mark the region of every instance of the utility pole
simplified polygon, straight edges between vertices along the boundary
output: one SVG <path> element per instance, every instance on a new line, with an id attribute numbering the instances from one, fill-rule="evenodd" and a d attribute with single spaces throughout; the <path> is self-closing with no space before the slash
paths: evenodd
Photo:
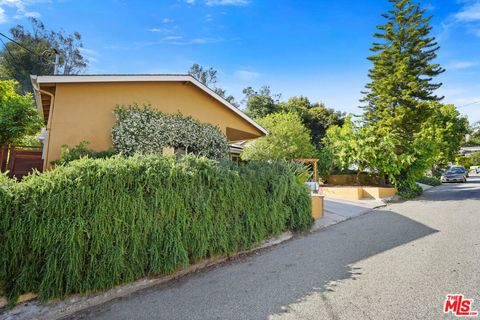
<path id="1" fill-rule="evenodd" d="M 59 58 L 59 53 L 57 49 L 53 49 L 55 56 L 54 71 L 54 75 L 57 75 L 58 74 Z"/>

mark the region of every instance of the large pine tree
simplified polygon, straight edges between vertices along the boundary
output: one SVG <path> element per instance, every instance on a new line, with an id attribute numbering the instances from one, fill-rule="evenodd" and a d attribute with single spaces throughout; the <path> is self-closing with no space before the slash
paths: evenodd
<path id="1" fill-rule="evenodd" d="M 363 130 L 368 133 L 371 145 L 382 145 L 382 150 L 370 153 L 371 163 L 379 163 L 379 159 L 385 156 L 382 167 L 377 168 L 379 172 L 388 174 L 397 186 L 402 185 L 414 186 L 415 175 L 421 174 L 425 164 L 425 151 L 427 146 L 423 147 L 419 141 L 418 136 L 424 122 L 428 120 L 432 113 L 431 101 L 440 101 L 443 97 L 436 96 L 435 91 L 442 85 L 432 80 L 445 70 L 432 61 L 436 58 L 439 47 L 434 37 L 430 36 L 431 29 L 430 22 L 431 17 L 425 15 L 425 10 L 411 0 L 389 0 L 393 8 L 384 15 L 386 23 L 377 27 L 378 31 L 374 36 L 378 39 L 371 49 L 374 54 L 367 59 L 373 62 L 373 67 L 369 72 L 370 81 L 366 86 L 366 90 L 362 99 L 364 112 L 362 118 L 364 125 Z"/>
<path id="2" fill-rule="evenodd" d="M 368 72 L 371 82 L 366 85 L 366 93 L 361 102 L 365 102 L 363 120 L 368 124 L 379 122 L 388 125 L 394 125 L 398 126 L 411 124 L 423 120 L 424 116 L 420 103 L 430 101 L 438 101 L 443 98 L 435 95 L 435 90 L 440 87 L 442 83 L 434 83 L 432 79 L 444 71 L 439 65 L 431 62 L 437 57 L 438 46 L 434 37 L 429 36 L 431 31 L 430 16 L 425 17 L 425 9 L 421 9 L 419 4 L 414 3 L 410 0 L 388 0 L 392 3 L 393 9 L 382 15 L 388 22 L 377 27 L 379 31 L 373 36 L 380 40 L 372 45 L 371 51 L 375 54 L 367 58 L 373 62 L 373 68 Z M 404 117 L 414 117 L 409 119 Z"/>

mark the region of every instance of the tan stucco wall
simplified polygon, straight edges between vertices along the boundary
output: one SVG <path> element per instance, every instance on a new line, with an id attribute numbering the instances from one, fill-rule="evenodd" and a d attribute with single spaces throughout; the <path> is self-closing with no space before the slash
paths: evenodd
<path id="1" fill-rule="evenodd" d="M 313 194 L 311 195 L 312 207 L 312 217 L 316 220 L 324 216 L 324 196 L 322 195 L 317 194 Z"/>
<path id="2" fill-rule="evenodd" d="M 333 198 L 348 200 L 375 199 L 380 199 L 392 197 L 396 194 L 396 189 L 392 187 L 377 187 L 355 186 L 346 187 L 342 186 L 334 186 L 330 187 L 321 187 L 321 192 L 326 196 Z"/>
<path id="3" fill-rule="evenodd" d="M 47 167 L 50 162 L 59 158 L 62 145 L 74 146 L 83 140 L 89 141 L 91 148 L 97 151 L 104 150 L 112 146 L 111 131 L 115 121 L 113 110 L 117 105 L 141 104 L 148 103 L 157 109 L 167 113 L 173 113 L 180 112 L 185 115 L 190 116 L 202 122 L 217 125 L 226 135 L 228 127 L 248 133 L 249 138 L 262 136 L 263 133 L 208 94 L 191 83 L 175 82 L 123 82 L 119 83 L 79 83 L 57 84 L 56 88 L 54 105 L 49 124 L 49 135 L 46 162 Z"/>

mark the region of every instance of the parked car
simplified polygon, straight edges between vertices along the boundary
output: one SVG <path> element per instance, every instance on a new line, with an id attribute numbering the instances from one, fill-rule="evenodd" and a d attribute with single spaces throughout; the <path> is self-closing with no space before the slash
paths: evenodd
<path id="1" fill-rule="evenodd" d="M 465 182 L 467 181 L 466 170 L 462 169 L 457 166 L 448 169 L 442 174 L 441 179 L 442 182 Z"/>
<path id="2" fill-rule="evenodd" d="M 464 174 L 467 179 L 469 176 L 469 171 L 464 167 L 460 165 L 454 165 L 449 168 L 450 169 L 457 169 L 461 170 Z"/>

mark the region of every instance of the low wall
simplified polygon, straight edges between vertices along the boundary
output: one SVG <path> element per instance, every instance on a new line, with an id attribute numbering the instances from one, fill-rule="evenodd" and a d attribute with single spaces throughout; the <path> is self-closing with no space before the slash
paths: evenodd
<path id="1" fill-rule="evenodd" d="M 330 175 L 325 178 L 325 183 L 332 185 L 343 185 L 341 186 L 347 185 L 349 186 L 357 184 L 364 185 L 380 185 L 384 183 L 383 179 L 377 176 L 364 173 L 362 173 L 357 178 L 357 174 L 344 174 Z"/>
<path id="2" fill-rule="evenodd" d="M 384 198 L 393 197 L 396 193 L 396 189 L 392 187 L 362 187 L 363 195 L 364 198 L 369 198 L 380 199 Z"/>
<path id="3" fill-rule="evenodd" d="M 392 187 L 385 187 L 363 186 L 328 186 L 324 187 L 320 187 L 321 192 L 326 196 L 339 199 L 350 200 L 373 199 L 379 199 L 391 197 L 396 194 L 396 189 Z"/>
<path id="4" fill-rule="evenodd" d="M 319 194 L 313 194 L 311 195 L 312 205 L 312 217 L 316 220 L 324 216 L 324 196 Z"/>

